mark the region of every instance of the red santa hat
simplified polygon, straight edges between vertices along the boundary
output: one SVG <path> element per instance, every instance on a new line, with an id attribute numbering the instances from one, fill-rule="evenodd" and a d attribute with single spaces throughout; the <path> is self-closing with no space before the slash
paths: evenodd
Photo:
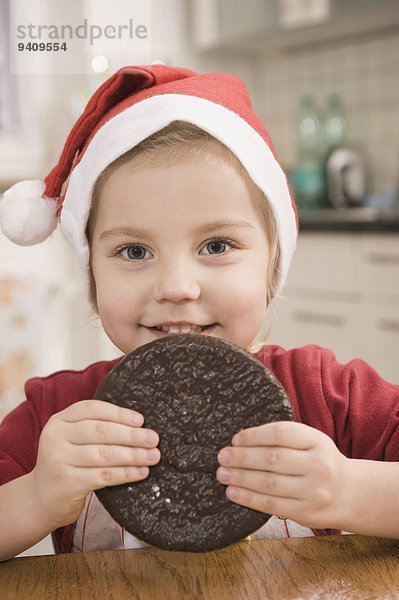
<path id="1" fill-rule="evenodd" d="M 5 192 L 0 203 L 0 223 L 4 234 L 15 243 L 22 245 L 33 245 L 46 239 L 59 223 L 63 234 L 73 247 L 88 283 L 89 279 L 89 249 L 85 231 L 91 205 L 93 187 L 98 177 L 110 163 L 143 140 L 175 120 L 187 121 L 205 130 L 224 144 L 237 156 L 254 182 L 265 194 L 275 215 L 281 251 L 278 288 L 284 283 L 297 240 L 297 215 L 285 175 L 277 160 L 271 140 L 264 126 L 252 109 L 247 88 L 238 77 L 226 73 L 201 74 L 185 69 L 156 64 L 148 66 L 128 66 L 120 69 L 98 88 L 69 134 L 58 163 L 43 181 L 36 180 L 19 182 Z"/>

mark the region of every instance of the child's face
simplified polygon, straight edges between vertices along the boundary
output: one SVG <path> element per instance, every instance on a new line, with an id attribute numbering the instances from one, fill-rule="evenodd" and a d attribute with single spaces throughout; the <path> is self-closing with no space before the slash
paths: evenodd
<path id="1" fill-rule="evenodd" d="M 266 288 L 269 250 L 265 223 L 261 208 L 250 196 L 243 180 L 234 168 L 219 161 L 193 159 L 178 165 L 162 164 L 152 168 L 148 158 L 142 167 L 131 161 L 117 168 L 101 186 L 92 233 L 92 266 L 96 289 L 98 310 L 105 330 L 112 342 L 125 354 L 146 343 L 171 333 L 190 332 L 222 338 L 245 348 L 251 343 L 261 327 L 266 307 Z"/>

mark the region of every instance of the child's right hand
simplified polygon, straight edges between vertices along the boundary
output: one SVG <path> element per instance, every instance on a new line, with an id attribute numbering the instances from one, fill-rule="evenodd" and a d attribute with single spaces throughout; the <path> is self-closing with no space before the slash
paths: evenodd
<path id="1" fill-rule="evenodd" d="M 142 428 L 144 419 L 142 415 L 127 408 L 121 408 L 110 403 L 97 400 L 84 400 L 76 403 L 51 417 L 45 426 L 40 436 L 36 466 L 32 472 L 32 499 L 39 513 L 52 529 L 75 522 L 83 509 L 86 497 L 91 491 L 107 486 L 137 481 L 145 478 L 149 471 L 148 466 L 157 464 L 160 459 L 160 452 L 156 447 L 160 441 L 156 431 Z"/>

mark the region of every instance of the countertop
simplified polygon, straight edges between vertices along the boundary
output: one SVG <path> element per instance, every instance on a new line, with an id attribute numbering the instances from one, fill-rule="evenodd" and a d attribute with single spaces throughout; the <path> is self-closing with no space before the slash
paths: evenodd
<path id="1" fill-rule="evenodd" d="M 26 599 L 37 600 L 55 599 L 62 600 L 169 600 L 354 600 L 398 599 L 399 594 L 399 541 L 352 535 L 244 541 L 215 552 L 195 553 L 168 552 L 152 548 L 17 558 L 0 564 L 0 593 L 2 600 Z"/>
<path id="2" fill-rule="evenodd" d="M 348 208 L 336 209 L 330 208 L 315 210 L 299 210 L 298 213 L 300 231 L 323 231 L 338 232 L 342 231 L 359 232 L 399 232 L 399 207 L 395 209 L 364 207 L 358 208 Z"/>

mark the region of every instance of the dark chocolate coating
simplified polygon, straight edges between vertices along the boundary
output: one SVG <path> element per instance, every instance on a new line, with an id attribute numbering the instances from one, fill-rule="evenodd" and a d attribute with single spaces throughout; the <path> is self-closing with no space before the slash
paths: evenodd
<path id="1" fill-rule="evenodd" d="M 145 542 L 163 549 L 200 552 L 220 548 L 242 539 L 262 526 L 271 516 L 236 504 L 227 499 L 224 486 L 214 477 L 218 467 L 217 454 L 222 447 L 230 445 L 233 435 L 242 429 L 278 420 L 294 420 L 294 413 L 284 389 L 271 372 L 256 358 L 246 351 L 228 342 L 208 336 L 180 334 L 162 338 L 140 347 L 120 361 L 105 378 L 96 391 L 95 398 L 133 409 L 144 415 L 144 426 L 159 432 L 161 461 L 150 469 L 150 474 L 145 480 L 97 490 L 97 496 L 114 519 L 129 532 Z"/>

